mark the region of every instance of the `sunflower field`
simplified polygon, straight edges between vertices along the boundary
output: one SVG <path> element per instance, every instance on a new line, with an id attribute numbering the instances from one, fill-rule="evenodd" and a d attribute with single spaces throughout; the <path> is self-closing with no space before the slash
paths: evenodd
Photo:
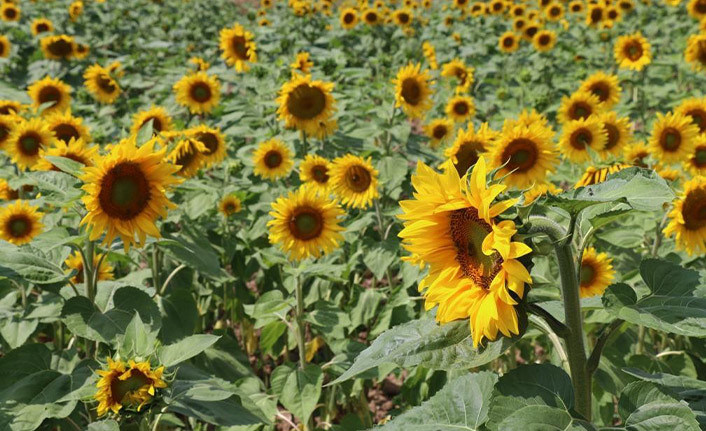
<path id="1" fill-rule="evenodd" d="M 0 431 L 230 430 L 235 431 L 664 431 L 706 431 L 706 0 L 0 0 Z"/>

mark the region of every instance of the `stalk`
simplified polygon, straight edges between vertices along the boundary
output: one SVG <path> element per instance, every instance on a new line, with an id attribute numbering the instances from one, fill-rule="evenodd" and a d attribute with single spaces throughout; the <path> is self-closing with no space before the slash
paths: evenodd
<path id="1" fill-rule="evenodd" d="M 296 318 L 298 333 L 297 340 L 299 352 L 299 363 L 300 369 L 304 369 L 306 365 L 306 353 L 305 338 L 306 334 L 304 322 L 303 321 L 304 309 L 303 286 L 299 276 L 297 276 L 295 280 L 296 308 Z"/>

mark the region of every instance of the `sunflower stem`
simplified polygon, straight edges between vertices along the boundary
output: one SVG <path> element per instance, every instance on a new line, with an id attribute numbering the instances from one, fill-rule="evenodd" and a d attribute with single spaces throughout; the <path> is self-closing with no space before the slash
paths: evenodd
<path id="1" fill-rule="evenodd" d="M 304 314 L 303 284 L 300 276 L 296 276 L 295 281 L 296 307 L 297 336 L 297 340 L 299 353 L 299 363 L 300 369 L 304 369 L 306 365 L 306 342 L 305 340 L 306 332 L 303 320 Z"/>
<path id="2" fill-rule="evenodd" d="M 566 324 L 568 331 L 563 337 L 566 345 L 571 377 L 574 389 L 576 411 L 589 421 L 591 420 L 591 404 L 592 400 L 591 385 L 591 373 L 589 372 L 584 341 L 583 325 L 579 294 L 579 283 L 578 260 L 567 231 L 561 225 L 546 217 L 536 216 L 530 218 L 530 233 L 542 233 L 547 235 L 554 243 L 560 273 L 561 287 L 565 314 Z"/>
<path id="3" fill-rule="evenodd" d="M 160 284 L 159 261 L 159 250 L 155 242 L 152 249 L 152 264 L 153 286 L 156 290 L 160 290 Z"/>
<path id="4" fill-rule="evenodd" d="M 88 298 L 93 304 L 95 301 L 95 293 L 94 278 L 93 274 L 94 272 L 93 261 L 94 251 L 95 245 L 93 241 L 87 240 L 86 244 L 85 253 L 82 254 L 83 262 L 84 281 L 86 285 L 86 289 Z"/>

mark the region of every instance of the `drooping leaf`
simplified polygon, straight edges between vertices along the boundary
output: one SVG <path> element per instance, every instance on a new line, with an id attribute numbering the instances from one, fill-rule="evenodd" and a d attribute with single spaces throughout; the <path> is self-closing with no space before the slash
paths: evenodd
<path id="1" fill-rule="evenodd" d="M 160 364 L 166 367 L 174 366 L 199 354 L 217 342 L 221 337 L 207 334 L 197 334 L 185 338 L 173 344 L 159 347 L 156 352 Z"/>

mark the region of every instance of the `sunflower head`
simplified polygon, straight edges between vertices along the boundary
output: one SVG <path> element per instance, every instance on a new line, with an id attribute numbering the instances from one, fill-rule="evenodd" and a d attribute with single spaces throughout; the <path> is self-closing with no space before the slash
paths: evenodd
<path id="1" fill-rule="evenodd" d="M 242 202 L 235 194 L 231 194 L 226 196 L 220 201 L 219 206 L 219 211 L 226 217 L 230 217 L 242 210 Z"/>
<path id="2" fill-rule="evenodd" d="M 410 64 L 401 68 L 393 82 L 395 85 L 395 92 L 396 106 L 401 107 L 406 114 L 413 118 L 422 118 L 432 105 L 431 94 L 431 77 L 427 70 L 422 71 L 420 64 Z"/>
<path id="3" fill-rule="evenodd" d="M 133 136 L 137 134 L 141 128 L 151 121 L 152 125 L 153 136 L 165 132 L 172 130 L 172 119 L 164 107 L 157 106 L 151 106 L 149 109 L 137 112 L 133 117 L 130 132 Z"/>
<path id="4" fill-rule="evenodd" d="M 381 17 L 378 11 L 372 8 L 367 9 L 363 10 L 362 15 L 363 21 L 368 25 L 374 26 L 381 22 Z"/>
<path id="5" fill-rule="evenodd" d="M 86 142 L 91 142 L 91 135 L 89 129 L 83 123 L 83 119 L 72 115 L 70 110 L 67 111 L 54 113 L 47 117 L 46 121 L 50 130 L 54 135 L 57 140 L 67 143 L 73 139 L 80 139 Z"/>
<path id="6" fill-rule="evenodd" d="M 484 339 L 495 340 L 501 335 L 519 334 L 518 315 L 514 306 L 524 297 L 525 283 L 531 283 L 529 272 L 517 259 L 530 253 L 531 249 L 523 243 L 512 241 L 517 231 L 513 221 L 496 218 L 515 204 L 515 200 L 494 202 L 496 197 L 507 188 L 500 184 L 487 186 L 485 161 L 481 156 L 469 176 L 460 177 L 450 161 L 446 161 L 441 174 L 420 162 L 412 179 L 415 199 L 400 202 L 403 213 L 400 217 L 404 222 L 404 228 L 399 235 L 413 259 L 428 267 L 428 274 L 419 286 L 426 299 L 425 309 L 437 307 L 436 318 L 440 323 L 469 318 L 474 345 L 480 345 Z"/>
<path id="7" fill-rule="evenodd" d="M 293 166 L 293 155 L 290 149 L 280 139 L 275 138 L 259 143 L 253 155 L 254 173 L 259 176 L 271 180 L 275 180 L 287 176 L 290 172 Z"/>
<path id="8" fill-rule="evenodd" d="M 652 154 L 661 162 L 667 164 L 682 162 L 686 160 L 693 150 L 699 130 L 698 126 L 692 123 L 690 118 L 678 113 L 669 113 L 665 115 L 658 113 L 657 118 L 654 124 L 649 142 L 649 147 Z"/>
<path id="9" fill-rule="evenodd" d="M 130 360 L 126 363 L 121 360 L 114 361 L 108 357 L 106 366 L 97 372 L 100 377 L 96 385 L 97 391 L 94 397 L 99 403 L 97 411 L 99 417 L 111 411 L 117 415 L 122 408 L 139 410 L 152 401 L 157 389 L 167 388 L 167 384 L 163 379 L 164 367 L 158 367 L 153 369 L 148 361 L 138 362 Z"/>
<path id="10" fill-rule="evenodd" d="M 284 84 L 276 101 L 279 106 L 277 112 L 280 119 L 285 121 L 287 128 L 295 128 L 313 136 L 320 132 L 321 123 L 327 122 L 336 110 L 335 101 L 331 93 L 335 84 L 316 80 L 311 80 L 311 76 L 294 74 L 291 80 Z"/>
<path id="11" fill-rule="evenodd" d="M 37 18 L 32 21 L 31 26 L 31 31 L 34 36 L 36 36 L 43 33 L 52 32 L 54 28 L 53 23 L 49 19 L 45 18 Z"/>
<path id="12" fill-rule="evenodd" d="M 32 101 L 32 106 L 36 111 L 43 107 L 42 113 L 53 113 L 62 112 L 68 109 L 71 103 L 71 87 L 59 79 L 47 76 L 44 78 L 35 82 L 28 87 L 28 94 Z"/>
<path id="13" fill-rule="evenodd" d="M 452 120 L 445 118 L 438 118 L 440 119 L 435 119 L 428 123 L 424 128 L 425 133 L 430 140 L 430 145 L 433 149 L 439 147 L 453 132 L 454 125 Z"/>
<path id="14" fill-rule="evenodd" d="M 0 7 L 0 17 L 3 21 L 10 22 L 16 22 L 20 20 L 21 15 L 21 11 L 18 6 L 11 2 L 4 2 Z"/>
<path id="15" fill-rule="evenodd" d="M 585 79 L 581 85 L 580 90 L 588 92 L 596 96 L 599 100 L 606 108 L 610 108 L 620 100 L 620 93 L 621 89 L 619 85 L 618 77 L 615 75 L 609 75 L 603 72 L 597 72 Z"/>
<path id="16" fill-rule="evenodd" d="M 570 96 L 563 98 L 557 114 L 558 118 L 561 123 L 565 123 L 576 120 L 588 118 L 594 114 L 601 113 L 604 109 L 600 103 L 600 99 L 592 93 L 585 91 L 577 91 Z"/>
<path id="17" fill-rule="evenodd" d="M 591 27 L 596 27 L 600 26 L 605 18 L 605 9 L 603 4 L 589 4 L 586 13 L 586 24 Z"/>
<path id="18" fill-rule="evenodd" d="M 22 104 L 19 102 L 11 100 L 0 100 L 0 115 L 10 115 L 19 114 L 22 110 Z"/>
<path id="19" fill-rule="evenodd" d="M 556 43 L 557 37 L 554 31 L 544 29 L 546 30 L 541 30 L 536 33 L 532 40 L 533 45 L 537 51 L 542 52 L 546 52 L 551 51 Z"/>
<path id="20" fill-rule="evenodd" d="M 507 31 L 501 35 L 498 41 L 498 46 L 501 51 L 505 53 L 511 53 L 516 51 L 519 47 L 519 39 L 516 34 L 510 31 Z"/>
<path id="21" fill-rule="evenodd" d="M 699 34 L 691 35 L 688 40 L 686 49 L 684 54 L 686 62 L 690 63 L 693 69 L 697 71 L 706 70 L 706 36 L 703 32 Z"/>
<path id="22" fill-rule="evenodd" d="M 470 96 L 458 95 L 451 98 L 446 105 L 445 112 L 449 118 L 458 123 L 461 122 L 469 121 L 471 117 L 475 114 L 475 106 L 473 100 Z"/>
<path id="23" fill-rule="evenodd" d="M 97 146 L 88 146 L 83 139 L 72 138 L 67 142 L 60 140 L 55 140 L 53 145 L 46 149 L 40 150 L 40 160 L 31 169 L 38 171 L 60 171 L 60 169 L 53 165 L 50 161 L 46 159 L 46 156 L 64 157 L 82 164 L 85 166 L 93 166 L 94 160 L 100 157 Z"/>
<path id="24" fill-rule="evenodd" d="M 341 233 L 343 229 L 339 224 L 339 219 L 344 213 L 338 204 L 322 194 L 317 193 L 309 187 L 302 187 L 295 192 L 291 192 L 286 196 L 279 197 L 272 205 L 273 211 L 269 213 L 274 219 L 268 222 L 269 232 L 269 239 L 271 243 L 278 244 L 283 251 L 288 254 L 289 258 L 296 261 L 312 257 L 317 258 L 337 248 L 342 239 Z"/>
<path id="25" fill-rule="evenodd" d="M 111 104 L 115 102 L 121 93 L 121 89 L 118 83 L 113 77 L 108 69 L 96 64 L 95 64 L 86 69 L 84 76 L 84 84 L 89 93 L 100 103 L 105 104 Z"/>
<path id="26" fill-rule="evenodd" d="M 203 144 L 204 148 L 201 152 L 203 157 L 203 161 L 208 165 L 212 165 L 221 162 L 225 157 L 227 153 L 226 140 L 225 135 L 221 132 L 220 128 L 214 128 L 202 124 L 196 127 L 187 130 L 187 135 L 193 139 Z"/>
<path id="27" fill-rule="evenodd" d="M 524 205 L 528 205 L 532 203 L 542 196 L 551 195 L 555 195 L 559 194 L 563 192 L 563 190 L 552 183 L 548 182 L 543 183 L 535 184 L 528 190 L 523 194 L 524 200 Z"/>
<path id="28" fill-rule="evenodd" d="M 686 169 L 690 171 L 695 176 L 706 176 L 706 135 L 702 134 L 696 138 L 695 142 L 694 149 L 684 164 Z"/>
<path id="29" fill-rule="evenodd" d="M 603 149 L 598 153 L 604 158 L 612 155 L 617 156 L 622 153 L 625 147 L 632 139 L 630 120 L 626 117 L 618 117 L 616 113 L 612 111 L 607 111 L 598 117 L 602 123 L 607 135 L 607 141 Z"/>
<path id="30" fill-rule="evenodd" d="M 692 122 L 699 128 L 699 132 L 702 134 L 706 133 L 706 98 L 691 98 L 683 101 L 675 110 L 675 112 L 681 114 L 690 118 Z"/>
<path id="31" fill-rule="evenodd" d="M 0 239 L 4 240 L 18 246 L 28 243 L 42 231 L 43 226 L 41 222 L 42 215 L 38 211 L 38 207 L 29 205 L 26 201 L 19 200 L 0 209 Z"/>
<path id="32" fill-rule="evenodd" d="M 40 45 L 45 58 L 52 60 L 64 60 L 69 59 L 75 56 L 76 47 L 77 45 L 72 36 L 64 35 L 51 35 L 43 37 L 40 41 Z"/>
<path id="33" fill-rule="evenodd" d="M 40 119 L 35 118 L 27 121 L 23 121 L 16 125 L 10 135 L 5 149 L 8 153 L 12 162 L 16 164 L 21 169 L 25 169 L 33 167 L 41 158 L 40 151 L 44 148 L 48 148 L 55 140 L 51 132 L 45 122 Z"/>
<path id="34" fill-rule="evenodd" d="M 234 66 L 237 72 L 247 72 L 249 69 L 249 63 L 253 63 L 257 61 L 257 51 L 254 36 L 251 32 L 247 31 L 240 24 L 236 24 L 231 28 L 226 28 L 221 30 L 220 35 L 220 48 L 222 51 L 222 56 L 229 65 Z"/>
<path id="35" fill-rule="evenodd" d="M 445 158 L 450 159 L 458 173 L 461 176 L 465 175 L 469 168 L 475 165 L 481 155 L 490 149 L 493 145 L 499 134 L 490 128 L 488 123 L 483 123 L 476 131 L 471 123 L 466 130 L 460 129 L 453 144 L 444 151 Z"/>
<path id="36" fill-rule="evenodd" d="M 605 252 L 598 253 L 595 248 L 591 247 L 584 251 L 581 264 L 579 293 L 582 298 L 602 295 L 606 289 L 613 281 L 615 277 L 615 272 L 611 264 L 612 260 Z"/>
<path id="37" fill-rule="evenodd" d="M 520 188 L 526 188 L 534 183 L 543 182 L 546 178 L 547 174 L 555 169 L 559 161 L 552 142 L 554 132 L 549 126 L 539 121 L 533 121 L 529 126 L 521 123 L 516 123 L 510 127 L 504 126 L 501 134 L 490 152 L 490 166 L 494 169 L 499 169 L 498 175 L 507 175 L 504 181 L 508 184 Z"/>
<path id="38" fill-rule="evenodd" d="M 96 161 L 95 166 L 85 168 L 81 178 L 85 184 L 83 188 L 86 192 L 83 201 L 88 212 L 80 223 L 89 226 L 90 240 L 98 240 L 105 232 L 104 244 L 110 244 L 118 236 L 122 239 L 126 252 L 133 243 L 140 246 L 145 242 L 147 234 L 157 238 L 161 236 L 155 224 L 159 217 L 166 218 L 168 209 L 175 207 L 166 196 L 166 192 L 181 181 L 173 175 L 181 168 L 164 160 L 166 149 L 155 150 L 156 139 L 152 139 L 138 148 L 134 136 L 114 145 L 109 153 Z"/>
<path id="39" fill-rule="evenodd" d="M 194 139 L 188 138 L 179 141 L 166 158 L 170 162 L 179 167 L 177 175 L 186 178 L 190 178 L 196 175 L 203 165 L 204 161 L 203 153 L 206 148 L 201 141 Z"/>
<path id="40" fill-rule="evenodd" d="M 348 30 L 353 28 L 357 25 L 358 21 L 358 14 L 356 10 L 352 8 L 344 8 L 341 12 L 339 19 L 340 23 L 343 28 Z"/>
<path id="41" fill-rule="evenodd" d="M 702 177 L 697 177 L 684 183 L 684 188 L 675 202 L 673 207 L 669 214 L 670 221 L 664 230 L 664 234 L 668 237 L 675 236 L 676 245 L 677 249 L 684 250 L 690 255 L 706 253 L 706 178 Z"/>
<path id="42" fill-rule="evenodd" d="M 220 98 L 220 91 L 221 87 L 217 77 L 209 75 L 204 71 L 187 74 L 179 80 L 173 87 L 176 97 L 177 102 L 181 105 L 187 107 L 192 114 L 202 114 L 209 113 L 218 105 Z"/>
<path id="43" fill-rule="evenodd" d="M 608 135 L 603 125 L 598 116 L 592 116 L 587 118 L 583 118 L 565 123 L 560 141 L 560 148 L 565 157 L 572 162 L 579 163 L 591 160 L 591 155 L 589 149 L 596 152 L 603 150 L 607 142 Z"/>
<path id="44" fill-rule="evenodd" d="M 324 192 L 328 191 L 330 186 L 330 174 L 331 162 L 324 158 L 317 155 L 308 154 L 300 166 L 300 180 L 307 185 L 319 191 Z"/>
<path id="45" fill-rule="evenodd" d="M 14 127 L 19 121 L 14 115 L 0 115 L 0 150 L 4 149 L 5 145 L 9 140 L 12 131 Z"/>
<path id="46" fill-rule="evenodd" d="M 694 18 L 698 20 L 703 20 L 706 16 L 706 0 L 690 0 L 687 5 L 687 9 L 690 15 Z"/>
<path id="47" fill-rule="evenodd" d="M 371 158 L 365 159 L 349 154 L 342 157 L 336 158 L 332 163 L 330 171 L 330 179 L 332 186 L 332 190 L 345 206 L 353 208 L 366 208 L 371 205 L 374 199 L 378 198 L 378 172 L 373 166 L 371 162 Z"/>
<path id="48" fill-rule="evenodd" d="M 393 13 L 393 20 L 395 24 L 401 27 L 405 27 L 411 25 L 413 20 L 413 14 L 411 10 L 406 8 L 401 9 L 397 10 Z"/>
<path id="49" fill-rule="evenodd" d="M 0 58 L 6 58 L 10 56 L 12 46 L 9 39 L 4 35 L 0 35 Z"/>
<path id="50" fill-rule="evenodd" d="M 310 54 L 307 52 L 299 52 L 296 57 L 295 61 L 289 67 L 294 71 L 299 71 L 303 73 L 309 73 L 314 64 L 310 59 Z"/>
<path id="51" fill-rule="evenodd" d="M 639 71 L 651 62 L 651 45 L 643 35 L 639 32 L 629 35 L 619 37 L 615 44 L 614 51 L 615 58 L 620 68 L 629 69 Z"/>

